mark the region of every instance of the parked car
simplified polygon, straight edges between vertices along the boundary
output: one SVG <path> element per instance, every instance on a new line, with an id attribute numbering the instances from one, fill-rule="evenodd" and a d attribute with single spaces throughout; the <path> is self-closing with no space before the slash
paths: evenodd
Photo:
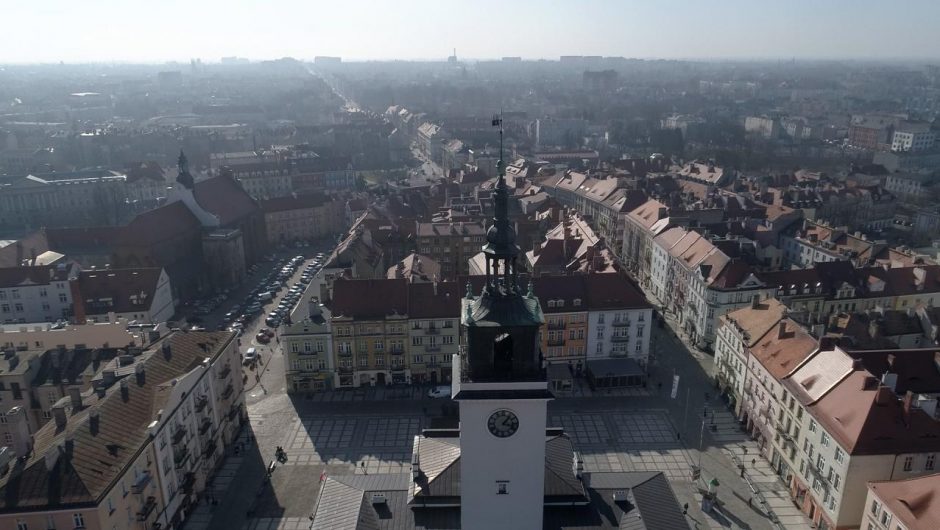
<path id="1" fill-rule="evenodd" d="M 266 291 L 259 294 L 257 298 L 259 302 L 268 302 L 272 300 L 273 299 L 273 295 L 270 291 Z"/>
<path id="2" fill-rule="evenodd" d="M 256 349 L 252 347 L 246 350 L 243 355 L 243 364 L 250 364 L 254 362 L 258 359 L 258 355 Z"/>
<path id="3" fill-rule="evenodd" d="M 449 398 L 451 395 L 451 386 L 442 385 L 433 388 L 428 391 L 427 396 L 430 398 Z"/>
<path id="4" fill-rule="evenodd" d="M 278 317 L 273 317 L 269 316 L 269 317 L 265 319 L 265 324 L 272 327 L 276 328 L 277 327 L 281 324 L 281 319 Z"/>
<path id="5" fill-rule="evenodd" d="M 256 334 L 255 338 L 258 342 L 262 344 L 266 344 L 270 342 L 270 337 L 266 334 L 262 332 L 260 332 Z"/>

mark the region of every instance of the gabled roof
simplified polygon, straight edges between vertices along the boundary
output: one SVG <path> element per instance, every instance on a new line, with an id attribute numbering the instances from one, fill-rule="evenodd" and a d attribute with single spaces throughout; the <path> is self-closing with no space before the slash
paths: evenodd
<path id="1" fill-rule="evenodd" d="M 355 280 L 338 279 L 334 281 L 331 309 L 333 318 L 380 319 L 393 315 L 400 315 L 404 316 L 408 314 L 408 282 L 403 279 Z"/>
<path id="2" fill-rule="evenodd" d="M 201 232 L 201 225 L 198 219 L 182 201 L 177 201 L 137 215 L 130 223 L 119 230 L 115 243 L 119 245 L 132 246 L 147 246 L 178 238 L 180 234 L 196 232 Z"/>
<path id="3" fill-rule="evenodd" d="M 206 211 L 218 217 L 222 226 L 239 221 L 255 212 L 259 209 L 258 205 L 244 189 L 233 179 L 227 176 L 219 176 L 195 182 L 193 193 L 197 203 Z"/>
<path id="4" fill-rule="evenodd" d="M 908 530 L 935 530 L 940 527 L 940 473 L 903 480 L 868 482 L 868 488 L 895 517 L 895 523 L 900 523 L 898 528 L 902 527 Z"/>

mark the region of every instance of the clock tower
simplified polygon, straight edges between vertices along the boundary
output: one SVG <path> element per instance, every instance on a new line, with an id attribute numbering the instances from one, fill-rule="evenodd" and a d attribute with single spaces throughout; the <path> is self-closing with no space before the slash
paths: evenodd
<path id="1" fill-rule="evenodd" d="M 461 304 L 461 324 L 466 343 L 454 360 L 453 395 L 460 409 L 460 465 L 461 527 L 468 529 L 542 529 L 544 495 L 547 403 L 552 397 L 546 382 L 538 341 L 538 332 L 545 319 L 531 287 L 523 288 L 518 279 L 516 235 L 508 217 L 508 191 L 505 179 L 505 165 L 502 159 L 502 119 L 496 118 L 492 124 L 500 126 L 501 154 L 497 167 L 498 177 L 493 195 L 495 212 L 483 249 L 486 266 L 485 284 L 476 296 L 469 285 Z"/>

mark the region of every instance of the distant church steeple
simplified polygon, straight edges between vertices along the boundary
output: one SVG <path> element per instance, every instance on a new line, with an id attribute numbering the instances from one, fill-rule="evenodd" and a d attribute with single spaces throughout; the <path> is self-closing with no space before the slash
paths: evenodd
<path id="1" fill-rule="evenodd" d="M 194 189 L 194 179 L 189 170 L 188 160 L 183 151 L 181 149 L 178 160 L 178 175 L 176 181 L 186 188 L 190 190 Z"/>

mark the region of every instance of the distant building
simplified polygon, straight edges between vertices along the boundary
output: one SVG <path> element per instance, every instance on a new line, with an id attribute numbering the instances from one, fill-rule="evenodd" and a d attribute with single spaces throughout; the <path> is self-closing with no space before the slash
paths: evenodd
<path id="1" fill-rule="evenodd" d="M 299 241 L 310 241 L 327 237 L 332 237 L 342 232 L 345 228 L 341 201 L 329 198 L 321 193 L 312 193 L 304 195 L 296 195 L 260 201 L 260 206 L 264 214 L 268 245 L 288 244 Z"/>
<path id="2" fill-rule="evenodd" d="M 891 150 L 897 152 L 919 152 L 929 150 L 934 147 L 936 139 L 936 134 L 931 128 L 931 124 L 924 122 L 917 122 L 905 121 L 900 123 L 893 133 Z"/>
<path id="3" fill-rule="evenodd" d="M 484 237 L 487 231 L 482 222 L 419 222 L 416 226 L 416 245 L 419 253 L 428 256 L 440 264 L 442 279 L 448 278 L 452 279 L 459 275 L 465 275 L 469 273 L 468 260 L 479 252 L 484 243 Z"/>
<path id="4" fill-rule="evenodd" d="M 139 269 L 112 269 L 83 271 L 71 282 L 74 301 L 74 319 L 79 322 L 108 322 L 115 317 L 146 324 L 162 323 L 171 320 L 175 312 L 173 294 L 169 277 L 162 268 L 141 268 Z"/>
<path id="5" fill-rule="evenodd" d="M 69 282 L 78 276 L 79 270 L 75 264 L 66 262 L 63 255 L 48 250 L 22 266 L 0 269 L 0 323 L 18 323 L 53 322 L 63 319 L 68 321 L 73 315 L 73 296 Z"/>
<path id="6" fill-rule="evenodd" d="M 780 125 L 779 121 L 773 118 L 765 116 L 748 116 L 745 120 L 744 128 L 746 133 L 755 135 L 767 139 L 775 139 L 779 137 L 780 133 Z"/>

